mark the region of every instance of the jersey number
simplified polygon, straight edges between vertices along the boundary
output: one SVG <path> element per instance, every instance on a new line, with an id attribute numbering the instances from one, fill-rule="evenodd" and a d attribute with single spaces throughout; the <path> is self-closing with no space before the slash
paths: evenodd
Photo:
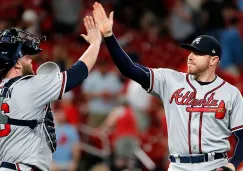
<path id="1" fill-rule="evenodd" d="M 11 131 L 10 124 L 4 124 L 6 125 L 0 124 L 0 138 L 3 137 L 4 137 L 10 134 Z M 10 112 L 9 109 L 9 105 L 7 103 L 3 103 L 1 107 L 1 109 L 4 113 L 5 114 Z"/>

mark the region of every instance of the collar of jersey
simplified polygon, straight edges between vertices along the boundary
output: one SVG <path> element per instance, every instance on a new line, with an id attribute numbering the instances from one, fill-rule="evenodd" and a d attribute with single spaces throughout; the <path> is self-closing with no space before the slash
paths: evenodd
<path id="1" fill-rule="evenodd" d="M 201 89 L 201 88 L 210 90 L 218 86 L 223 83 L 223 81 L 218 75 L 217 77 L 212 83 L 205 85 L 200 85 L 197 81 L 193 75 L 189 75 L 189 80 L 192 85 L 197 89 Z"/>

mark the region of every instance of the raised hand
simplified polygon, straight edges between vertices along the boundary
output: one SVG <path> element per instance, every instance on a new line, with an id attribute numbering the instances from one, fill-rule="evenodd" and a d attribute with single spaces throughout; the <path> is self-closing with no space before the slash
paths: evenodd
<path id="1" fill-rule="evenodd" d="M 102 37 L 97 25 L 95 23 L 92 16 L 86 16 L 84 19 L 84 23 L 87 33 L 87 35 L 83 34 L 80 35 L 89 43 L 92 44 L 101 44 L 102 38 Z"/>
<path id="2" fill-rule="evenodd" d="M 109 19 L 107 16 L 103 7 L 100 3 L 96 2 L 95 3 L 93 6 L 93 14 L 95 21 L 98 26 L 99 29 L 101 33 L 104 37 L 107 37 L 112 35 L 112 31 L 113 21 L 114 12 L 111 12 L 109 15 Z"/>

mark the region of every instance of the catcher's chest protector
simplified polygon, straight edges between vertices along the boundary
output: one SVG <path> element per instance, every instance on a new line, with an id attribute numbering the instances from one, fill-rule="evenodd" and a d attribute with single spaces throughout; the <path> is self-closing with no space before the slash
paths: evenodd
<path id="1" fill-rule="evenodd" d="M 0 114 L 0 123 L 13 125 L 20 126 L 25 126 L 31 128 L 29 129 L 33 129 L 39 124 L 45 123 L 44 124 L 44 129 L 46 134 L 46 138 L 48 145 L 53 153 L 54 152 L 56 151 L 57 144 L 56 140 L 55 127 L 52 110 L 51 109 L 50 104 L 48 104 L 46 108 L 46 112 L 45 117 L 40 120 L 22 120 L 9 118 L 8 116 Z M 23 77 L 18 77 L 11 79 L 4 85 L 4 89 L 0 94 L 0 106 L 1 106 L 5 97 L 7 96 L 8 90 L 12 84 L 16 82 L 16 81 L 20 81 L 24 79 L 28 79 L 32 77 L 33 76 L 21 76 Z"/>

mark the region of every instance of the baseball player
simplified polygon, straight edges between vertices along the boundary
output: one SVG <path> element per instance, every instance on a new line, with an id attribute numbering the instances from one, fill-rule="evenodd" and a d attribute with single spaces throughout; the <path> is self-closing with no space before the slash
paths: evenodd
<path id="1" fill-rule="evenodd" d="M 215 70 L 220 61 L 221 55 L 221 47 L 218 41 L 211 36 L 203 35 L 199 36 L 190 44 L 182 44 L 181 47 L 191 52 L 187 59 L 188 73 L 182 73 L 174 70 L 161 68 L 157 69 L 148 68 L 132 62 L 128 55 L 122 50 L 112 32 L 113 20 L 113 12 L 107 17 L 102 5 L 96 2 L 93 6 L 94 9 L 93 13 L 95 21 L 98 25 L 99 29 L 104 37 L 106 45 L 115 64 L 123 75 L 139 83 L 145 90 L 161 99 L 164 105 L 166 115 L 168 131 L 168 141 L 170 154 L 169 156 L 170 162 L 169 171 L 181 171 L 196 170 L 200 171 L 221 170 L 235 170 L 242 160 L 243 142 L 243 103 L 242 96 L 237 88 L 231 85 L 215 74 Z M 229 162 L 226 153 L 230 148 L 228 138 L 232 133 L 236 135 L 238 143 L 233 157 Z"/>
<path id="2" fill-rule="evenodd" d="M 54 66 L 49 63 L 38 69 L 37 75 L 34 75 L 31 62 L 31 55 L 37 54 L 42 51 L 39 46 L 41 42 L 39 38 L 29 33 L 16 28 L 5 29 L 0 35 L 0 71 L 3 79 L 0 85 L 0 102 L 1 106 L 0 121 L 0 171 L 10 171 L 14 170 L 21 171 L 48 171 L 52 160 L 52 154 L 56 148 L 56 143 L 55 128 L 50 107 L 50 102 L 57 100 L 62 98 L 63 93 L 69 91 L 82 82 L 87 77 L 97 58 L 101 42 L 101 35 L 92 18 L 88 16 L 84 18 L 84 24 L 88 35 L 81 35 L 90 45 L 86 51 L 72 67 L 66 71 L 61 73 L 53 70 Z"/>

